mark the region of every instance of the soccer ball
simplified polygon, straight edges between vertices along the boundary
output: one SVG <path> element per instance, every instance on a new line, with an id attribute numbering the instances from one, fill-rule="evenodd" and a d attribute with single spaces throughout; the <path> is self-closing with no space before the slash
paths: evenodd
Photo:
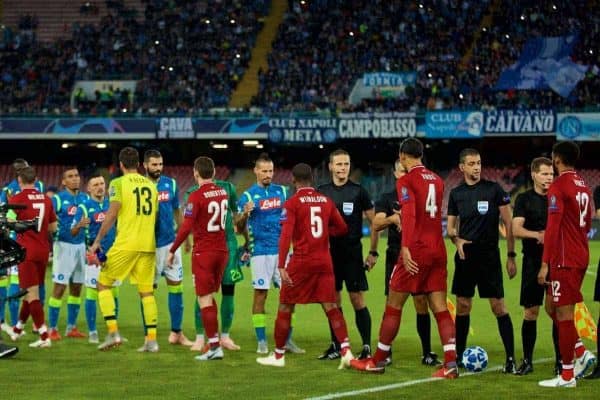
<path id="1" fill-rule="evenodd" d="M 488 363 L 488 354 L 482 347 L 478 346 L 467 347 L 464 352 L 462 357 L 462 361 L 465 367 L 468 371 L 475 372 L 481 372 L 487 367 Z"/>

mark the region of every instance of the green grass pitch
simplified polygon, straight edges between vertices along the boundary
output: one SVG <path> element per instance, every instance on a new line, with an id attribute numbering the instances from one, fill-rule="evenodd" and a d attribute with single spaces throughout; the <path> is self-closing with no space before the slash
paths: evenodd
<path id="1" fill-rule="evenodd" d="M 394 364 L 382 375 L 363 374 L 353 371 L 338 371 L 336 361 L 320 361 L 315 358 L 328 346 L 329 334 L 326 318 L 318 305 L 297 306 L 297 325 L 294 330 L 294 340 L 308 352 L 304 355 L 287 355 L 284 369 L 261 367 L 256 362 L 256 344 L 251 322 L 251 299 L 250 270 L 243 270 L 247 278 L 236 287 L 236 312 L 231 336 L 243 349 L 238 352 L 226 352 L 224 360 L 205 363 L 197 362 L 188 348 L 168 345 L 169 320 L 166 288 L 163 281 L 157 292 L 159 307 L 159 336 L 160 352 L 155 354 L 139 354 L 136 349 L 143 341 L 139 301 L 134 287 L 126 283 L 121 291 L 121 313 L 119 317 L 121 332 L 130 341 L 114 351 L 100 352 L 86 340 L 64 339 L 48 349 L 31 349 L 26 345 L 35 339 L 30 332 L 19 341 L 20 353 L 12 359 L 1 361 L 0 392 L 9 399 L 143 399 L 155 398 L 188 399 L 300 399 L 392 385 L 396 388 L 370 393 L 360 393 L 356 398 L 448 399 L 555 398 L 591 399 L 597 396 L 600 381 L 579 381 L 576 390 L 559 390 L 539 388 L 536 381 L 551 377 L 553 361 L 536 362 L 534 373 L 525 377 L 505 376 L 492 368 L 502 365 L 504 354 L 495 319 L 486 300 L 475 299 L 471 321 L 473 333 L 468 339 L 468 345 L 479 345 L 486 349 L 490 357 L 490 371 L 474 375 L 464 375 L 456 381 L 411 382 L 428 378 L 433 370 L 420 364 L 420 344 L 415 327 L 415 314 L 412 304 L 406 303 L 399 335 L 394 343 Z M 370 290 L 365 297 L 373 319 L 372 346 L 375 347 L 384 304 L 383 285 L 384 257 L 369 275 Z M 520 274 L 510 282 L 505 276 L 505 293 L 514 326 L 517 359 L 521 359 L 521 331 L 522 309 L 518 306 Z M 598 303 L 592 303 L 593 286 L 600 252 L 600 242 L 591 242 L 591 264 L 584 282 L 584 297 L 594 317 L 598 317 Z M 542 312 L 538 324 L 538 338 L 535 351 L 535 359 L 551 359 L 553 355 L 549 318 Z M 192 313 L 193 301 L 188 255 L 186 259 L 184 331 L 189 338 L 194 338 Z M 357 350 L 360 340 L 346 292 L 344 295 L 344 309 L 352 342 Z M 273 326 L 278 296 L 277 291 L 271 291 L 267 307 L 269 346 L 273 346 Z M 435 322 L 432 317 L 432 347 L 438 354 L 442 353 Z M 66 309 L 65 300 L 61 312 L 60 330 L 64 332 Z M 80 329 L 85 331 L 84 307 L 82 306 L 78 324 Z M 102 337 L 106 331 L 98 310 L 98 325 Z M 379 253 L 385 255 L 385 239 L 381 239 Z M 595 343 L 585 340 L 587 347 L 595 351 Z M 449 262 L 449 280 L 452 276 L 453 265 Z M 454 252 L 451 245 L 449 253 L 450 261 Z"/>

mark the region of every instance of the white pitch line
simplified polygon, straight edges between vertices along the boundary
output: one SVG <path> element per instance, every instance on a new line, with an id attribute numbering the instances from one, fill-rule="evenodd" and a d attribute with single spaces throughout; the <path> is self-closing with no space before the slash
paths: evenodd
<path id="1" fill-rule="evenodd" d="M 443 378 L 431 378 L 424 378 L 400 383 L 384 385 L 365 389 L 343 392 L 331 393 L 326 395 L 306 398 L 306 400 L 327 400 L 354 396 L 391 390 L 429 382 L 443 380 Z M 495 366 L 497 367 L 487 368 L 485 371 L 476 373 L 470 372 L 460 374 L 460 377 L 463 378 L 468 376 L 479 375 L 486 373 L 498 371 L 502 369 L 502 366 Z M 544 358 L 535 361 L 535 363 L 542 363 L 554 360 L 554 358 Z"/>

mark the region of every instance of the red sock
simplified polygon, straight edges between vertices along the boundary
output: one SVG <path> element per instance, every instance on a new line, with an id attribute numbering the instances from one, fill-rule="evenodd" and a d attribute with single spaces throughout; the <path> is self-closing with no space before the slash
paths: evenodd
<path id="1" fill-rule="evenodd" d="M 18 319 L 20 323 L 25 324 L 30 315 L 30 309 L 29 304 L 27 301 L 23 300 L 19 314 Z M 22 331 L 18 322 L 17 326 L 13 327 L 13 328 L 16 333 L 21 333 Z"/>
<path id="2" fill-rule="evenodd" d="M 563 368 L 562 373 L 562 378 L 565 380 L 571 380 L 573 377 L 573 371 L 574 349 L 577 338 L 576 331 L 573 320 L 564 320 L 562 321 L 558 321 L 559 337 L 559 346 Z"/>
<path id="3" fill-rule="evenodd" d="M 578 338 L 575 345 L 575 356 L 578 358 L 582 357 L 586 349 L 583 343 L 580 338 Z M 575 326 L 574 325 L 575 333 L 578 336 Z"/>
<path id="4" fill-rule="evenodd" d="M 401 321 L 402 310 L 394 308 L 388 305 L 386 308 L 380 328 L 379 341 L 374 357 L 375 363 L 383 361 L 388 357 L 391 344 L 398 333 Z"/>
<path id="5" fill-rule="evenodd" d="M 201 308 L 201 312 L 202 320 L 208 340 L 209 345 L 211 349 L 217 348 L 219 345 L 218 334 L 218 330 L 217 307 L 213 302 L 213 305 L 206 307 Z"/>
<path id="6" fill-rule="evenodd" d="M 274 333 L 276 349 L 280 350 L 280 352 L 275 352 L 276 358 L 281 358 L 285 353 L 285 345 L 289 334 L 291 323 L 291 318 L 292 314 L 290 312 L 278 311 L 277 317 L 276 319 Z"/>
<path id="7" fill-rule="evenodd" d="M 40 300 L 34 300 L 29 303 L 29 309 L 34 323 L 37 328 L 41 327 L 45 324 L 45 320 L 43 308 L 41 304 Z M 48 335 L 46 330 L 42 333 L 40 329 L 40 337 L 43 341 L 47 339 Z"/>
<path id="8" fill-rule="evenodd" d="M 340 309 L 338 308 L 333 308 L 326 313 L 329 321 L 330 326 L 333 331 L 338 343 L 340 343 L 343 355 L 347 349 L 349 349 L 349 341 L 346 322 Z"/>
<path id="9" fill-rule="evenodd" d="M 456 349 L 455 326 L 451 316 L 448 310 L 434 314 L 437 322 L 438 329 L 444 352 L 444 356 L 445 366 L 449 363 L 456 362 Z"/>

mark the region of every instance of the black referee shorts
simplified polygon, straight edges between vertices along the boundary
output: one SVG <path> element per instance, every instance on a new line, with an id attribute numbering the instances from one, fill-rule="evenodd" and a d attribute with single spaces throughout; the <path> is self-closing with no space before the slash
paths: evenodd
<path id="1" fill-rule="evenodd" d="M 482 248 L 475 245 L 464 245 L 465 256 L 465 260 L 461 260 L 457 252 L 454 257 L 455 263 L 455 271 L 452 284 L 452 293 L 457 296 L 470 298 L 474 297 L 476 286 L 478 290 L 480 298 L 504 298 L 502 269 L 501 264 L 499 250 L 498 248 Z"/>
<path id="2" fill-rule="evenodd" d="M 596 301 L 600 302 L 600 260 L 599 260 L 595 285 L 594 297 L 594 301 Z"/>
<path id="3" fill-rule="evenodd" d="M 358 242 L 356 243 L 347 243 L 337 244 L 330 247 L 330 251 L 334 269 L 336 291 L 342 291 L 344 281 L 348 292 L 368 291 L 368 285 L 362 252 L 362 244 Z"/>
<path id="4" fill-rule="evenodd" d="M 545 291 L 545 287 L 537 283 L 537 276 L 541 267 L 541 255 L 535 256 L 524 254 L 523 259 L 520 299 L 520 305 L 526 308 L 542 305 Z"/>
<path id="5" fill-rule="evenodd" d="M 399 249 L 391 248 L 386 249 L 385 270 L 385 281 L 384 292 L 387 297 L 389 293 L 389 284 L 393 270 L 398 260 L 399 254 Z"/>

